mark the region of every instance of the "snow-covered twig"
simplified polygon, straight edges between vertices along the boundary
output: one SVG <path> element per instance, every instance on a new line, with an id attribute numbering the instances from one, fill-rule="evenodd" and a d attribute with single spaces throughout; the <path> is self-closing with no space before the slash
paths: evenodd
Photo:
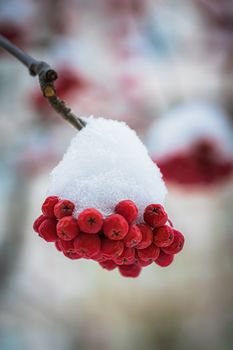
<path id="1" fill-rule="evenodd" d="M 56 91 L 54 86 L 54 82 L 58 77 L 56 71 L 51 68 L 46 62 L 36 60 L 16 46 L 7 39 L 0 34 L 0 46 L 15 57 L 28 68 L 29 72 L 32 76 L 38 76 L 41 89 L 44 96 L 53 108 L 66 120 L 73 125 L 76 129 L 81 130 L 85 126 L 85 122 L 80 118 L 79 118 L 72 113 L 70 108 L 67 107 L 64 101 L 63 101 L 56 95 Z"/>

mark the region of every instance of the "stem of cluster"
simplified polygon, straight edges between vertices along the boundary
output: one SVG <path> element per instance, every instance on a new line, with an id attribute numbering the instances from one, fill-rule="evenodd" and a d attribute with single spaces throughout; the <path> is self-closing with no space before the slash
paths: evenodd
<path id="1" fill-rule="evenodd" d="M 54 82 L 58 77 L 57 72 L 50 67 L 47 63 L 42 61 L 38 61 L 23 51 L 12 43 L 7 39 L 0 34 L 0 47 L 7 51 L 28 68 L 29 72 L 32 76 L 38 76 L 41 89 L 44 96 L 56 112 L 60 114 L 63 118 L 74 126 L 77 130 L 81 130 L 86 124 L 82 119 L 74 115 L 71 111 L 71 109 L 66 106 L 65 102 L 56 95 L 56 91 L 54 86 Z"/>

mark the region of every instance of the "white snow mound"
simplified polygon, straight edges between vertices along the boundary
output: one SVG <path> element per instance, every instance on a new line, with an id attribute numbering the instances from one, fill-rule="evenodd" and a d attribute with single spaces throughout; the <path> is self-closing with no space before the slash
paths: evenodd
<path id="1" fill-rule="evenodd" d="M 149 132 L 146 143 L 151 156 L 158 159 L 190 146 L 200 140 L 207 139 L 214 142 L 224 157 L 228 158 L 232 158 L 233 144 L 232 129 L 227 115 L 218 105 L 201 101 L 195 101 L 181 104 L 173 108 L 152 125 Z"/>
<path id="2" fill-rule="evenodd" d="M 147 150 L 133 130 L 128 127 L 125 123 L 101 118 L 96 119 L 91 117 L 86 119 L 87 125 L 73 139 L 69 147 L 62 160 L 54 169 L 50 175 L 50 181 L 48 195 L 56 195 L 62 199 L 69 199 L 75 203 L 76 210 L 76 214 L 89 207 L 95 207 L 105 215 L 113 214 L 114 208 L 119 201 L 126 199 L 131 199 L 138 206 L 139 212 L 139 220 L 141 220 L 146 206 L 152 203 L 159 203 L 163 205 L 166 193 L 166 188 L 161 176 L 159 168 L 153 163 L 148 154 Z"/>

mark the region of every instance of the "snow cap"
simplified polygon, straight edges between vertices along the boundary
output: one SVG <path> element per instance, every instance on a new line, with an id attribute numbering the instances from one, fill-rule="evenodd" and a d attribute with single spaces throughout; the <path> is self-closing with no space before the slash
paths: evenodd
<path id="1" fill-rule="evenodd" d="M 115 207 L 118 202 L 125 199 L 129 199 L 135 202 L 139 210 L 139 220 L 142 220 L 144 210 L 146 206 L 152 203 L 159 203 L 163 205 L 166 192 L 166 188 L 159 169 L 153 162 L 149 156 L 147 150 L 134 131 L 128 127 L 125 123 L 101 118 L 96 119 L 92 117 L 86 119 L 87 124 L 73 139 L 68 149 L 60 163 L 55 167 L 50 176 L 50 181 L 48 195 L 56 195 L 62 199 L 68 199 L 74 202 L 76 209 L 75 214 L 79 213 L 86 208 L 93 207 L 101 211 L 104 216 L 113 213 Z"/>

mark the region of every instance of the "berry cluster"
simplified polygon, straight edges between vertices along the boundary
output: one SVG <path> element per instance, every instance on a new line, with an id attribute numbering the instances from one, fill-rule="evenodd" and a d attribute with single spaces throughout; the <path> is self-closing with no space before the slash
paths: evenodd
<path id="1" fill-rule="evenodd" d="M 78 259 L 83 258 L 95 260 L 104 268 L 108 270 L 112 270 L 118 267 L 119 271 L 123 277 L 137 277 L 140 273 L 142 268 L 151 264 L 154 262 L 158 265 L 164 267 L 170 265 L 174 259 L 174 255 L 178 253 L 182 250 L 184 243 L 184 236 L 178 231 L 173 228 L 168 216 L 161 204 L 151 204 L 146 207 L 144 213 L 144 222 L 136 224 L 135 222 L 138 216 L 138 210 L 134 202 L 130 200 L 124 200 L 118 203 L 115 208 L 115 213 L 105 218 L 96 208 L 88 208 L 84 210 L 75 218 L 73 213 L 75 208 L 74 204 L 68 200 L 61 200 L 55 196 L 51 196 L 46 198 L 42 206 L 42 214 L 35 221 L 33 227 L 40 237 L 49 242 L 54 242 L 56 248 L 66 256 L 71 259 Z"/>
<path id="2" fill-rule="evenodd" d="M 190 149 L 177 152 L 168 157 L 155 162 L 157 163 L 165 179 L 165 180 L 178 183 L 185 185 L 203 185 L 216 183 L 226 180 L 233 172 L 233 164 L 231 160 L 226 160 L 217 153 L 216 146 L 207 141 L 202 141 L 195 145 Z"/>

